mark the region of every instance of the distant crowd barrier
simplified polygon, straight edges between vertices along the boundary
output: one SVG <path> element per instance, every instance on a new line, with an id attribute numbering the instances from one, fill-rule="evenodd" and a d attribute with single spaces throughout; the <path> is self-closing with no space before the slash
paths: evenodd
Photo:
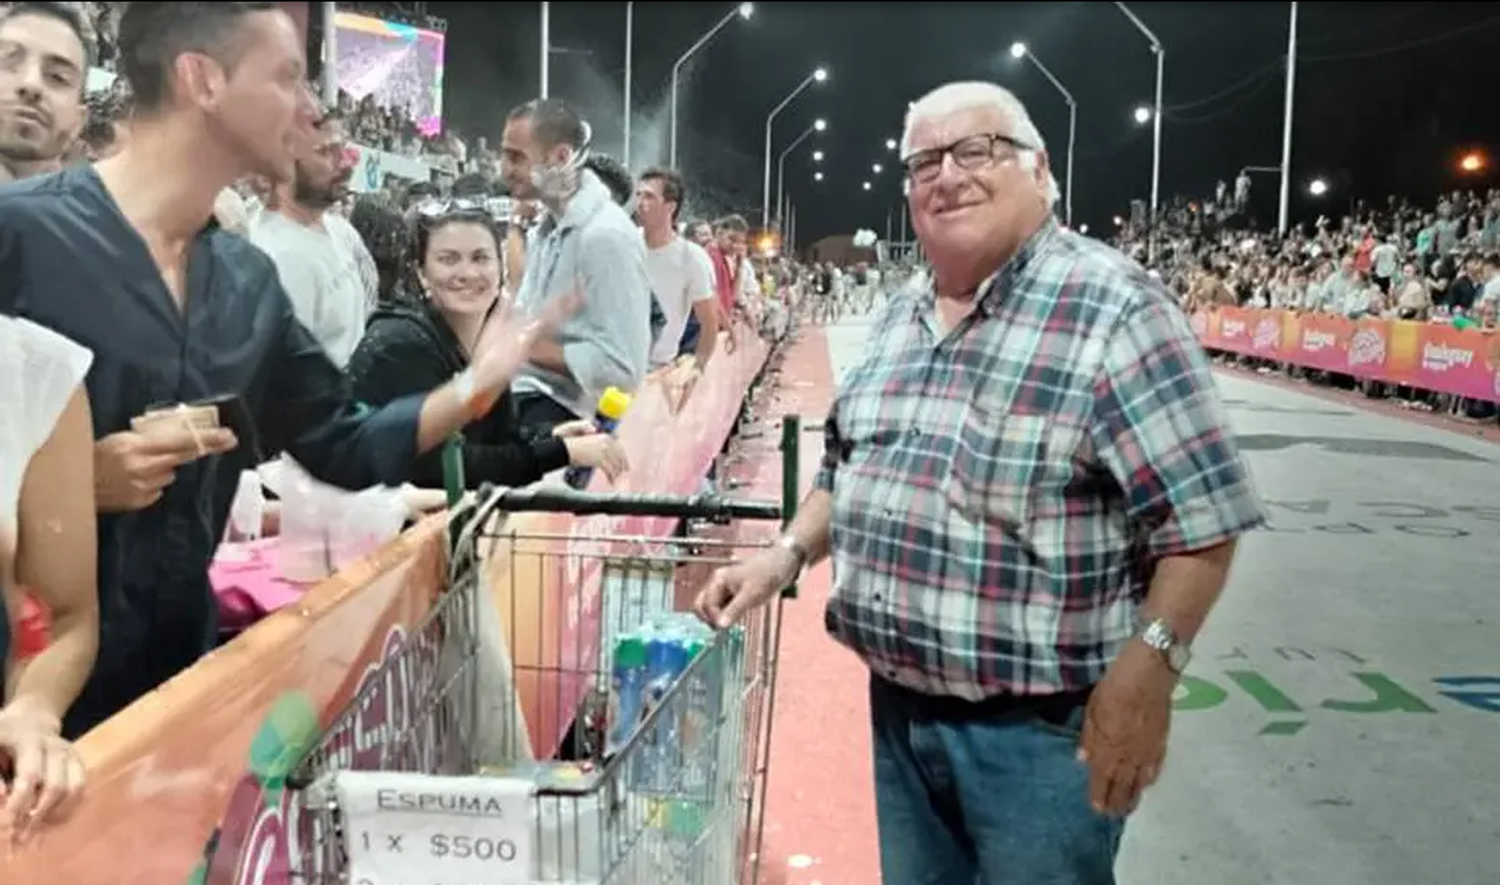
<path id="1" fill-rule="evenodd" d="M 1353 320 L 1341 316 L 1283 310 L 1226 307 L 1194 313 L 1190 322 L 1204 348 L 1285 363 L 1294 366 L 1483 401 L 1500 402 L 1500 336 L 1486 330 L 1457 328 L 1444 324 L 1368 318 Z"/>
<path id="2" fill-rule="evenodd" d="M 370 556 L 309 590 L 300 602 L 269 616 L 241 636 L 85 736 L 77 747 L 90 776 L 87 793 L 71 820 L 42 832 L 21 847 L 0 849 L 0 882 L 46 885 L 266 885 L 295 882 L 293 861 L 308 845 L 309 834 L 285 780 L 333 719 L 371 679 L 377 666 L 400 650 L 446 584 L 447 570 L 445 519 L 433 516 Z M 673 368 L 653 375 L 638 392 L 618 431 L 632 466 L 617 488 L 628 491 L 683 494 L 696 491 L 735 424 L 747 392 L 766 364 L 769 347 L 745 328 L 733 353 L 721 349 L 694 382 Z M 509 649 L 515 664 L 536 668 L 563 661 L 559 650 L 598 644 L 602 598 L 599 568 L 589 568 L 592 539 L 604 534 L 666 537 L 674 527 L 660 520 L 579 518 L 554 514 L 519 514 L 508 527 L 520 533 L 554 534 L 569 539 L 557 569 L 517 569 L 502 546 L 488 554 L 491 593 L 512 637 L 539 637 L 534 646 Z M 339 736 L 336 758 L 369 768 L 383 740 L 407 728 L 430 674 L 407 672 L 403 664 L 369 694 L 351 734 Z M 557 688 L 520 684 L 523 710 L 538 756 L 555 747 L 568 723 L 556 707 Z"/>
<path id="3" fill-rule="evenodd" d="M 432 168 L 419 160 L 375 148 L 354 144 L 348 148 L 352 168 L 349 183 L 350 189 L 356 193 L 376 192 L 382 189 L 387 176 L 394 176 L 409 182 L 430 182 L 432 177 Z"/>

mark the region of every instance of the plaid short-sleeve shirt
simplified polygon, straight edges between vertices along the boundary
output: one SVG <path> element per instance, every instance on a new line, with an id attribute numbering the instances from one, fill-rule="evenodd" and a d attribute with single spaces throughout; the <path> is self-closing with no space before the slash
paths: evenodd
<path id="1" fill-rule="evenodd" d="M 1092 686 L 1136 630 L 1135 615 L 1156 559 L 1218 545 L 1262 524 L 1262 511 L 1229 431 L 1208 363 L 1184 315 L 1156 281 L 1113 249 L 1048 224 L 986 285 L 973 312 L 950 330 L 940 327 L 931 288 L 895 292 L 873 331 L 864 359 L 843 379 L 826 426 L 826 451 L 817 484 L 834 498 L 831 534 L 834 586 L 826 617 L 829 632 L 883 677 L 918 691 L 976 700 L 1006 692 L 1026 696 Z"/>

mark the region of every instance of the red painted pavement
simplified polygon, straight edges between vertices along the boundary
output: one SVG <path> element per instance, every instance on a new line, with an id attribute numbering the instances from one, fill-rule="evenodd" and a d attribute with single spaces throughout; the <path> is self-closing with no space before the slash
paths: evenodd
<path id="1" fill-rule="evenodd" d="M 826 564 L 814 569 L 800 586 L 800 597 L 785 604 L 769 772 L 766 831 L 759 882 L 763 885 L 876 885 L 879 881 L 874 814 L 866 671 L 855 657 L 829 639 L 823 627 L 823 611 L 829 591 L 829 570 Z M 820 329 L 804 327 L 801 339 L 789 348 L 781 372 L 780 385 L 764 408 L 766 423 L 774 427 L 783 414 L 801 414 L 805 425 L 819 426 L 830 406 L 834 384 L 827 340 Z M 766 433 L 762 444 L 749 443 L 754 454 L 729 470 L 730 476 L 742 483 L 735 494 L 774 498 L 780 494 L 780 465 L 774 442 L 780 431 Z M 803 434 L 799 474 L 804 490 L 809 487 L 822 452 L 822 434 L 809 431 Z"/>

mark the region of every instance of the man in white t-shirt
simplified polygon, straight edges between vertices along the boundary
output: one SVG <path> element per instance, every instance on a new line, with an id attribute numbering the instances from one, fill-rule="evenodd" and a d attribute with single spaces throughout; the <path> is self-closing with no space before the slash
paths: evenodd
<path id="1" fill-rule="evenodd" d="M 657 336 L 650 353 L 650 365 L 655 368 L 671 363 L 678 357 L 678 347 L 690 314 L 696 318 L 701 330 L 695 350 L 695 363 L 701 369 L 711 356 L 717 343 L 719 324 L 712 263 L 704 249 L 678 234 L 677 220 L 685 193 L 681 177 L 671 169 L 649 169 L 638 178 L 635 199 L 635 215 L 642 228 L 647 248 L 646 269 L 653 290 L 666 317 L 666 325 Z"/>
<path id="2" fill-rule="evenodd" d="M 365 330 L 366 317 L 373 308 L 375 294 L 366 283 L 374 276 L 361 270 L 364 263 L 374 263 L 362 241 L 347 221 L 329 209 L 346 195 L 353 166 L 345 159 L 343 122 L 330 114 L 319 122 L 315 139 L 298 157 L 292 180 L 278 184 L 273 205 L 254 219 L 248 238 L 274 261 L 282 284 L 291 299 L 298 319 L 327 351 L 336 366 L 345 367 Z"/>

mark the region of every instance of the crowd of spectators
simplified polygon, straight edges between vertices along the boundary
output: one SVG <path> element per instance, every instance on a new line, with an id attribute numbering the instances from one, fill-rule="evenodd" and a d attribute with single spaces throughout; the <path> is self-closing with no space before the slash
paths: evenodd
<path id="1" fill-rule="evenodd" d="M 384 103 L 374 92 L 357 97 L 342 89 L 337 98 L 342 117 L 347 121 L 349 137 L 357 144 L 413 159 L 445 174 L 455 176 L 491 165 L 497 158 L 484 137 L 467 140 L 453 126 L 432 134 L 422 133 L 417 117 L 423 97 L 430 92 L 432 71 L 415 64 L 411 70 L 390 75 L 399 81 L 392 89 L 402 98 Z M 116 29 L 123 2 L 85 2 L 73 4 L 83 10 L 91 30 L 91 55 L 97 67 L 113 72 L 116 58 Z M 118 88 L 90 96 L 90 120 L 94 133 L 84 140 L 96 140 L 128 111 L 128 97 L 123 94 L 123 83 L 117 80 Z M 12 4 L 0 2 L 0 12 Z"/>
<path id="2" fill-rule="evenodd" d="M 10 370 L 0 399 L 21 403 L 19 433 L 6 435 L 0 528 L 0 692 L 1 839 L 84 783 L 69 742 L 193 663 L 222 637 L 208 571 L 233 517 L 241 539 L 280 531 L 262 491 L 251 517 L 237 508 L 237 489 L 261 487 L 262 469 L 291 459 L 315 479 L 355 493 L 378 486 L 421 493 L 420 501 L 442 501 L 440 445 L 460 432 L 466 480 L 520 487 L 562 471 L 574 485 L 655 464 L 627 465 L 620 444 L 588 419 L 610 389 L 636 391 L 654 370 L 681 391 L 678 408 L 693 408 L 695 383 L 716 353 L 728 353 L 759 334 L 785 335 L 789 325 L 758 326 L 782 297 L 773 265 L 751 255 L 747 221 L 730 215 L 709 226 L 682 222 L 690 185 L 672 169 L 655 169 L 637 176 L 590 150 L 591 130 L 564 102 L 539 100 L 518 106 L 502 121 L 508 152 L 499 167 L 415 181 L 384 179 L 374 193 L 349 195 L 355 170 L 369 170 L 347 127 L 371 124 L 376 111 L 345 99 L 348 118 L 300 97 L 275 130 L 242 101 L 189 108 L 172 99 L 181 45 L 201 45 L 217 65 L 275 71 L 296 60 L 294 46 L 248 39 L 247 29 L 277 13 L 211 4 L 140 3 L 88 10 L 92 31 L 77 8 L 38 3 L 0 19 L 4 41 L 21 56 L 60 51 L 74 73 L 99 57 L 97 42 L 119 40 L 119 56 L 151 62 L 132 67 L 136 90 L 95 95 L 89 142 L 77 125 L 86 117 L 76 79 L 38 80 L 34 66 L 0 67 L 9 93 L 42 92 L 53 113 L 39 113 L 16 101 L 0 106 L 0 169 L 11 183 L 4 218 L 9 288 L 0 294 L 0 325 Z M 65 405 L 73 416 L 68 464 L 49 459 L 38 469 L 69 484 L 65 494 L 31 482 L 30 474 Z M 315 582 L 336 565 L 327 532 L 315 533 L 291 580 Z M 130 292 L 159 291 L 193 323 L 163 323 Z M 72 570 L 63 579 L 29 567 L 41 559 Z M 189 157 L 221 178 L 184 176 Z M 89 537 L 56 534 L 61 513 Z M 13 647 L 10 607 L 21 613 Z M 121 17 L 117 34 L 98 24 Z M 179 196 L 161 205 L 163 187 Z"/>
<path id="3" fill-rule="evenodd" d="M 1155 269 L 1190 308 L 1213 305 L 1284 308 L 1340 314 L 1354 318 L 1368 315 L 1495 328 L 1500 286 L 1500 189 L 1484 193 L 1462 190 L 1440 195 L 1427 207 L 1393 197 L 1376 206 L 1356 199 L 1342 218 L 1319 217 L 1314 223 L 1295 226 L 1284 237 L 1246 225 L 1246 212 L 1235 202 L 1175 200 L 1164 212 L 1164 223 L 1157 231 L 1154 258 L 1145 225 L 1123 224 L 1120 244 L 1144 262 L 1151 258 Z"/>
<path id="4" fill-rule="evenodd" d="M 1355 199 L 1341 217 L 1320 216 L 1312 223 L 1291 226 L 1285 236 L 1250 224 L 1252 201 L 1245 183 L 1231 190 L 1221 183 L 1215 194 L 1203 200 L 1175 199 L 1165 208 L 1154 237 L 1142 218 L 1120 221 L 1119 245 L 1163 278 L 1189 311 L 1218 306 L 1284 309 L 1339 315 L 1354 319 L 1371 317 L 1450 324 L 1459 328 L 1496 329 L 1500 303 L 1500 190 L 1453 190 L 1423 206 L 1394 196 L 1376 204 Z M 1497 414 L 1493 404 L 1365 383 L 1366 393 L 1394 397 L 1409 408 L 1445 411 L 1487 421 Z M 1353 379 L 1316 377 L 1320 381 L 1351 386 Z M 1277 367 L 1251 360 L 1264 372 Z"/>

